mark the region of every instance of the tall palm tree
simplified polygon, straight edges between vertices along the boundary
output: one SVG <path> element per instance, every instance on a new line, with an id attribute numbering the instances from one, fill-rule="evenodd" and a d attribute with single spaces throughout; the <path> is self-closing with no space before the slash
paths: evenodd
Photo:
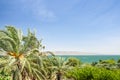
<path id="1" fill-rule="evenodd" d="M 21 30 L 19 30 L 12 26 L 6 26 L 6 30 L 0 30 L 0 52 L 1 56 L 0 61 L 0 70 L 3 71 L 10 73 L 12 77 L 10 78 L 13 80 L 40 80 L 45 78 L 39 70 L 38 71 L 40 64 L 41 66 L 41 58 L 42 58 L 39 53 L 42 48 L 41 41 L 40 41 L 36 38 L 35 33 L 32 33 L 29 29 L 28 32 L 27 36 L 25 36 L 23 35 Z"/>

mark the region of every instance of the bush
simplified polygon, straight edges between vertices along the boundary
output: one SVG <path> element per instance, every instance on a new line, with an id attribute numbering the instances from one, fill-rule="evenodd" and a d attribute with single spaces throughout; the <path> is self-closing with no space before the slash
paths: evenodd
<path id="1" fill-rule="evenodd" d="M 120 75 L 119 77 L 120 73 L 120 70 L 116 69 L 117 70 L 108 70 L 104 68 L 93 67 L 89 67 L 79 68 L 77 67 L 72 69 L 68 71 L 67 70 L 66 77 L 74 80 L 120 80 Z"/>
<path id="2" fill-rule="evenodd" d="M 73 78 L 75 80 L 92 80 L 93 78 L 93 73 L 92 72 L 93 68 L 89 67 L 90 68 L 86 67 L 82 68 L 75 67 L 77 68 L 74 68 L 71 70 L 67 72 L 66 77 L 71 78 Z"/>
<path id="3" fill-rule="evenodd" d="M 80 66 L 82 64 L 80 60 L 76 58 L 72 57 L 71 57 L 67 59 L 67 61 L 66 65 L 73 66 L 73 67 Z"/>

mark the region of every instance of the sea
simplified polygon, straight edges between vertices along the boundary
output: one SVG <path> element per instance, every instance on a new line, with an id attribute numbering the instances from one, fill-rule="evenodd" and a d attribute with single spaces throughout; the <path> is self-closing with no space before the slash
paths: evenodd
<path id="1" fill-rule="evenodd" d="M 120 55 L 57 55 L 58 57 L 62 57 L 67 59 L 68 58 L 73 57 L 79 59 L 81 62 L 86 63 L 99 62 L 97 61 L 102 60 L 115 59 L 113 60 L 118 61 L 120 59 Z"/>

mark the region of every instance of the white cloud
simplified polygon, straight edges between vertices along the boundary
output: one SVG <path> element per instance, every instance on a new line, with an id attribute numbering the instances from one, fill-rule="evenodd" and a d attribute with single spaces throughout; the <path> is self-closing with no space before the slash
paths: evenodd
<path id="1" fill-rule="evenodd" d="M 31 15 L 32 13 L 33 17 L 34 15 L 36 19 L 37 18 L 41 20 L 52 20 L 56 18 L 56 16 L 54 12 L 52 10 L 48 9 L 47 5 L 46 5 L 44 0 L 21 0 L 22 5 L 23 3 L 22 8 L 23 6 L 25 11 L 26 10 L 30 12 Z"/>
<path id="2" fill-rule="evenodd" d="M 50 11 L 46 9 L 41 9 L 36 11 L 35 10 L 35 15 L 37 15 L 41 17 L 39 18 L 46 19 L 51 19 L 51 20 L 55 18 L 56 17 L 54 13 L 55 12 Z"/>

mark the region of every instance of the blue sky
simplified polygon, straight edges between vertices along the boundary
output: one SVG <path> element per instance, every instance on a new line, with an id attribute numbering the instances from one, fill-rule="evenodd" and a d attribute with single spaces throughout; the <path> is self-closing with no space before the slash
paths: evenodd
<path id="1" fill-rule="evenodd" d="M 29 28 L 32 30 L 36 29 L 37 33 L 37 37 L 40 39 L 43 38 L 43 45 L 47 46 L 46 47 L 46 50 L 55 51 L 79 51 L 84 52 L 105 53 L 120 53 L 120 0 L 0 0 L 0 28 L 4 28 L 5 25 L 12 25 L 23 30 L 24 33 L 26 34 L 27 29 Z"/>

